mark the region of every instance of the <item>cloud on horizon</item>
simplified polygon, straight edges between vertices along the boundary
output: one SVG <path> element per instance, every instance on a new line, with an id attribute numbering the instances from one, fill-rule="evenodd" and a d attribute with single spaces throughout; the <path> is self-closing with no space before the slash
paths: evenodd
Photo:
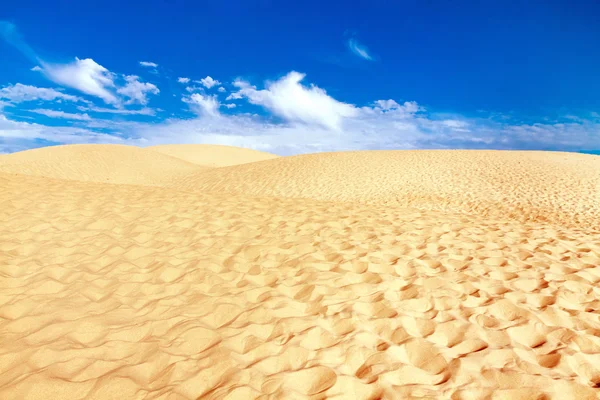
<path id="1" fill-rule="evenodd" d="M 67 144 L 74 143 L 116 143 L 138 145 L 173 143 L 212 143 L 246 147 L 269 151 L 284 155 L 310 152 L 373 149 L 462 148 L 529 149 L 553 149 L 574 150 L 597 147 L 600 142 L 600 114 L 568 115 L 561 119 L 525 123 L 509 117 L 483 113 L 478 117 L 448 114 L 440 115 L 413 101 L 397 101 L 393 99 L 377 99 L 362 105 L 349 103 L 333 97 L 323 88 L 307 81 L 304 73 L 291 71 L 277 79 L 260 84 L 241 79 L 225 84 L 234 90 L 226 96 L 221 82 L 209 75 L 197 82 L 200 86 L 188 86 L 191 78 L 181 77 L 176 80 L 185 86 L 176 85 L 173 103 L 180 105 L 170 112 L 167 120 L 156 114 L 158 110 L 147 106 L 151 97 L 163 94 L 154 83 L 146 82 L 139 76 L 112 72 L 91 58 L 80 59 L 64 64 L 41 61 L 20 36 L 13 25 L 0 22 L 0 33 L 6 41 L 31 56 L 37 65 L 33 70 L 43 73 L 49 80 L 79 94 L 64 93 L 61 89 L 37 87 L 20 83 L 10 84 L 0 88 L 0 152 L 23 150 L 45 143 Z M 68 126 L 50 126 L 21 120 L 32 117 L 26 113 L 43 115 Z M 358 57 L 373 60 L 367 48 L 350 38 L 347 45 Z M 156 62 L 142 61 L 139 65 L 150 68 L 156 67 Z M 210 95 L 205 92 L 211 89 L 217 94 Z M 219 96 L 227 98 L 223 104 Z"/>
<path id="2" fill-rule="evenodd" d="M 0 112 L 0 151 L 13 151 L 29 147 L 36 140 L 58 143 L 118 143 L 142 146 L 172 143 L 208 143 L 240 146 L 287 155 L 310 152 L 373 149 L 459 148 L 526 149 L 553 149 L 573 151 L 583 148 L 591 148 L 600 142 L 600 119 L 592 117 L 578 121 L 568 120 L 543 123 L 511 123 L 508 119 L 470 118 L 458 115 L 436 115 L 417 103 L 408 101 L 400 103 L 392 99 L 378 100 L 361 107 L 340 102 L 315 85 L 303 86 L 304 73 L 291 72 L 275 81 L 267 82 L 262 89 L 242 80 L 234 81 L 243 99 L 268 111 L 279 119 L 247 113 L 225 114 L 218 110 L 229 105 L 218 102 L 217 95 L 193 94 L 182 98 L 197 115 L 188 119 L 173 118 L 160 122 L 109 121 L 83 118 L 78 121 L 79 127 L 51 127 L 8 119 Z M 80 110 L 94 110 L 79 105 Z"/>

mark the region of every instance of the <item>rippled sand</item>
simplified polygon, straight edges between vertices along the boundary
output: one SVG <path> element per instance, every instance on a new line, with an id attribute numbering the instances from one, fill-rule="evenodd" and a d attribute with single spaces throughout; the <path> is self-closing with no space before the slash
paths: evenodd
<path id="1" fill-rule="evenodd" d="M 441 398 L 452 399 L 600 399 L 600 232 L 597 228 L 600 187 L 600 157 L 561 153 L 437 152 L 389 152 L 339 153 L 281 158 L 210 170 L 191 162 L 156 159 L 152 149 L 130 149 L 140 162 L 122 169 L 120 157 L 106 146 L 95 159 L 71 156 L 50 164 L 55 148 L 42 149 L 22 161 L 23 171 L 7 161 L 26 153 L 0 156 L 0 249 L 0 399 L 254 399 L 379 399 Z M 150 158 L 171 166 L 162 172 L 144 173 L 144 152 L 153 152 Z M 105 159 L 106 168 L 93 168 L 96 158 Z M 59 150 L 78 153 L 76 147 Z"/>

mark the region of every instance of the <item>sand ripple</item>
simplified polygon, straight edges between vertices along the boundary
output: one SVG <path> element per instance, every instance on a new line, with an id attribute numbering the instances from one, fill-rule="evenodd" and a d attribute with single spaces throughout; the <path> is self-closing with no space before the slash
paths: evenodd
<path id="1" fill-rule="evenodd" d="M 0 399 L 180 399 L 325 398 L 370 399 L 444 398 L 457 399 L 597 399 L 600 381 L 600 234 L 582 229 L 441 211 L 317 201 L 202 194 L 150 187 L 68 181 L 0 174 Z"/>

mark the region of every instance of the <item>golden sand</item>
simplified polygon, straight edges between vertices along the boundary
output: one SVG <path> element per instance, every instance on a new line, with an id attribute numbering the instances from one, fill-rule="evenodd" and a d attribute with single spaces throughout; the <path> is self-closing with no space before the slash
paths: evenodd
<path id="1" fill-rule="evenodd" d="M 277 158 L 280 157 L 273 154 L 259 151 L 230 146 L 218 145 L 173 144 L 169 145 L 162 145 L 152 146 L 145 148 L 168 155 L 179 158 L 192 163 L 208 167 L 222 167 L 243 164 Z"/>
<path id="2" fill-rule="evenodd" d="M 152 152 L 134 146 L 86 144 L 88 145 L 65 145 L 39 148 L 0 156 L 0 172 L 23 174 L 70 180 L 142 185 L 164 185 L 177 178 L 187 176 L 196 171 L 204 169 L 200 166 L 168 155 Z"/>
<path id="3" fill-rule="evenodd" d="M 336 153 L 282 158 L 186 174 L 172 161 L 162 175 L 143 162 L 143 148 L 134 160 L 120 160 L 116 146 L 94 159 L 105 162 L 95 172 L 85 155 L 75 156 L 79 148 L 68 146 L 70 157 L 50 166 L 52 149 L 39 149 L 40 162 L 28 152 L 0 156 L 0 166 L 12 168 L 0 174 L 0 399 L 381 399 L 600 399 L 600 232 L 597 228 L 600 158 L 561 153 L 463 152 L 388 152 Z M 101 182 L 114 167 L 117 185 Z M 22 158 L 22 168 L 5 160 Z"/>

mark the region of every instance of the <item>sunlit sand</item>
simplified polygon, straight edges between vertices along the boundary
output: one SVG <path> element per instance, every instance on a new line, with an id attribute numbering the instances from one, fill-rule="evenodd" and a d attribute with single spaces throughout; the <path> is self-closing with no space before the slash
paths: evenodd
<path id="1" fill-rule="evenodd" d="M 380 399 L 600 399 L 600 171 L 600 156 L 555 152 L 441 151 L 399 151 L 328 153 L 286 157 L 222 146 L 183 145 L 142 148 L 113 145 L 55 146 L 0 156 L 0 399 Z"/>

